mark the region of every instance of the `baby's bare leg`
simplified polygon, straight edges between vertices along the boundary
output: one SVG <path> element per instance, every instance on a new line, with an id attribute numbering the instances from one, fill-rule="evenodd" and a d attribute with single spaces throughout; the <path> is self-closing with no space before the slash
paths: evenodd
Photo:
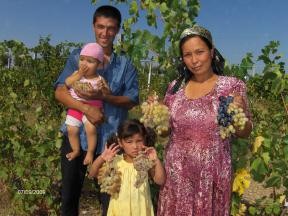
<path id="1" fill-rule="evenodd" d="M 73 160 L 74 159 L 80 155 L 80 144 L 79 131 L 79 127 L 67 125 L 68 138 L 72 149 L 72 152 L 68 153 L 66 156 L 69 161 Z"/>
<path id="2" fill-rule="evenodd" d="M 96 126 L 92 124 L 87 120 L 84 124 L 85 129 L 86 133 L 87 139 L 88 148 L 86 156 L 83 164 L 86 165 L 91 164 L 93 162 L 94 154 L 96 149 L 97 141 L 97 133 Z"/>

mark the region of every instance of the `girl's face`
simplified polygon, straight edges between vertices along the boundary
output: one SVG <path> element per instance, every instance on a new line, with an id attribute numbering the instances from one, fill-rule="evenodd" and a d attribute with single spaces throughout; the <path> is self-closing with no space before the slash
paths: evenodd
<path id="1" fill-rule="evenodd" d="M 135 158 L 138 154 L 139 152 L 143 147 L 145 143 L 144 142 L 144 138 L 140 133 L 136 133 L 138 134 L 135 134 L 130 137 L 123 139 L 119 139 L 119 142 L 120 148 L 121 146 L 125 153 L 125 158 L 127 162 L 132 162 L 134 157 Z"/>
<path id="2" fill-rule="evenodd" d="M 208 73 L 210 73 L 212 70 L 211 64 L 213 55 L 213 49 L 209 49 L 207 45 L 200 37 L 196 36 L 191 38 L 190 38 L 186 41 L 184 43 L 181 48 L 182 50 L 183 60 L 186 66 L 193 74 L 194 75 L 202 75 Z"/>
<path id="3" fill-rule="evenodd" d="M 88 67 L 88 69 L 87 73 L 84 75 L 89 76 L 94 75 L 96 74 L 96 70 L 98 66 L 100 63 L 101 62 L 97 59 L 90 56 L 87 56 L 81 55 L 79 59 L 79 67 L 86 65 L 84 66 Z"/>

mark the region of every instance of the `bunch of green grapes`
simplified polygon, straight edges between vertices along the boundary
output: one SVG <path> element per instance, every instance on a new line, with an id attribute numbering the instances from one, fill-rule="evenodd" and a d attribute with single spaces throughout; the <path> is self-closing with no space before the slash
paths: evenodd
<path id="1" fill-rule="evenodd" d="M 90 84 L 86 82 L 83 82 L 77 81 L 75 82 L 74 82 L 73 86 L 72 84 L 73 89 L 80 91 L 88 91 L 92 90 L 92 88 L 91 84 Z"/>
<path id="2" fill-rule="evenodd" d="M 230 135 L 235 133 L 236 131 L 233 125 L 230 125 L 227 127 L 220 126 L 220 135 L 222 139 L 226 139 L 226 138 L 230 137 Z"/>
<path id="3" fill-rule="evenodd" d="M 243 109 L 237 106 L 233 101 L 234 98 L 231 96 L 223 97 L 225 96 L 220 96 L 219 98 L 220 102 L 219 106 L 218 111 L 217 121 L 220 126 L 220 135 L 222 139 L 225 139 L 229 137 L 236 132 L 236 128 L 243 130 L 248 119 L 245 114 Z"/>
<path id="4" fill-rule="evenodd" d="M 135 185 L 136 188 L 138 188 L 142 185 L 146 178 L 148 178 L 148 172 L 155 164 L 155 162 L 153 160 L 149 159 L 147 155 L 143 151 L 139 153 L 136 158 L 133 159 L 133 163 L 134 167 L 137 171 L 136 181 L 134 185 Z"/>
<path id="5" fill-rule="evenodd" d="M 150 127 L 154 129 L 158 135 L 160 135 L 168 131 L 169 125 L 169 112 L 168 107 L 163 104 L 158 103 L 158 97 L 156 94 L 154 97 L 154 101 L 150 103 L 144 102 L 143 102 L 141 106 L 142 116 L 140 119 L 140 123 L 141 121 L 146 127 Z"/>
<path id="6" fill-rule="evenodd" d="M 245 127 L 245 125 L 248 120 L 248 119 L 245 114 L 243 109 L 237 106 L 236 104 L 232 103 L 231 103 L 227 111 L 230 115 L 231 113 L 233 118 L 233 123 L 234 127 L 239 128 L 241 130 L 243 130 Z"/>
<path id="7" fill-rule="evenodd" d="M 112 196 L 117 196 L 119 193 L 121 185 L 121 172 L 117 170 L 116 163 L 113 161 L 108 161 L 110 162 L 105 162 L 101 168 L 99 170 L 98 177 L 98 181 L 100 185 L 100 190 L 101 192 L 105 192 L 111 195 Z"/>

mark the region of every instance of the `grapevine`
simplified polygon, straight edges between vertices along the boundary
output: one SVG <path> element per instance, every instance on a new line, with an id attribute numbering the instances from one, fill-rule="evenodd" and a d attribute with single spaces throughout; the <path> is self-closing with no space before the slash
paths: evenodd
<path id="1" fill-rule="evenodd" d="M 218 110 L 217 121 L 217 122 L 220 126 L 220 135 L 222 139 L 225 139 L 229 137 L 236 132 L 236 128 L 243 130 L 248 119 L 245 114 L 243 109 L 237 106 L 233 101 L 234 100 L 233 96 L 229 96 L 225 97 L 224 96 L 220 96 L 219 98 L 220 102 Z"/>

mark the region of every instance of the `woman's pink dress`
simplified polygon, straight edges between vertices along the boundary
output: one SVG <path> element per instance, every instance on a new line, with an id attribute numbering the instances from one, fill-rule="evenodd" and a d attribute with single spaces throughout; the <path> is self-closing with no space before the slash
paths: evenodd
<path id="1" fill-rule="evenodd" d="M 216 122 L 217 112 L 219 104 L 219 96 L 227 96 L 234 93 L 242 95 L 247 105 L 246 94 L 246 88 L 244 82 L 233 77 L 219 76 L 214 88 L 211 92 L 204 96 L 197 99 L 189 99 L 185 96 L 183 88 L 174 94 L 168 93 L 175 82 L 170 85 L 165 97 L 164 102 L 169 108 L 170 112 L 171 136 L 165 152 L 165 167 L 167 174 L 167 179 L 165 184 L 160 190 L 157 216 L 220 216 L 229 215 L 230 208 L 231 188 L 231 174 L 232 170 L 231 163 L 231 147 L 228 139 L 222 140 L 219 134 L 219 127 Z M 247 112 L 246 115 L 251 116 Z"/>

